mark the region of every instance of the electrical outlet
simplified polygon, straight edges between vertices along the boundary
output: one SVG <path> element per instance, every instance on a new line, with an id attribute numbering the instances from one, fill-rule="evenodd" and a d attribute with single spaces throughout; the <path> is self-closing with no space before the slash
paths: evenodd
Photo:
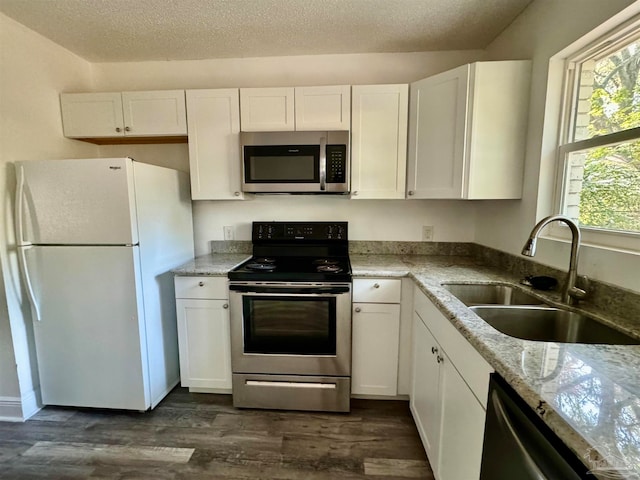
<path id="1" fill-rule="evenodd" d="M 225 226 L 223 227 L 224 235 L 224 240 L 234 240 L 234 230 L 233 226 Z"/>
<path id="2" fill-rule="evenodd" d="M 434 227 L 432 226 L 423 226 L 422 229 L 422 241 L 433 241 L 434 233 Z"/>

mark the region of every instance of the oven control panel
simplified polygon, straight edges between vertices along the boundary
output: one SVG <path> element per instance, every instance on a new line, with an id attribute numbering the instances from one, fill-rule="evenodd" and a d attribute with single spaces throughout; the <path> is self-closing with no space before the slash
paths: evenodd
<path id="1" fill-rule="evenodd" d="M 347 232 L 348 222 L 253 222 L 252 237 L 253 241 L 300 241 L 304 240 L 323 241 L 333 240 L 348 241 Z"/>

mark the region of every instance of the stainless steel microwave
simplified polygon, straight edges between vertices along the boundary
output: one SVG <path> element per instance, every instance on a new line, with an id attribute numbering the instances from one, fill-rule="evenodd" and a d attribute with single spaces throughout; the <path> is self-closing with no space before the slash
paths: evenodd
<path id="1" fill-rule="evenodd" d="M 242 179 L 242 188 L 244 192 L 256 193 L 343 194 L 350 193 L 349 131 L 329 131 L 327 132 L 241 132 L 243 174 Z"/>

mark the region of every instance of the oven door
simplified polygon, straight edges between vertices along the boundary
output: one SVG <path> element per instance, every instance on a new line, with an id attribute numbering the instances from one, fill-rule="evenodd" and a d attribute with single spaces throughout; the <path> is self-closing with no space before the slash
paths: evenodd
<path id="1" fill-rule="evenodd" d="M 350 283 L 332 284 L 230 282 L 230 299 L 232 367 L 234 373 L 349 376 L 351 368 L 351 288 Z"/>

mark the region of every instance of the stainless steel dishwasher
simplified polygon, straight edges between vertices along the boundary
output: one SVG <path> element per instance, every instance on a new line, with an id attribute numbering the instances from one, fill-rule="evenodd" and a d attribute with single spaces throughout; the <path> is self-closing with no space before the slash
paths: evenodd
<path id="1" fill-rule="evenodd" d="M 501 377 L 493 373 L 490 384 L 480 480 L 565 480 L 594 479 L 593 475 L 587 476 L 587 468 L 530 408 Z"/>

